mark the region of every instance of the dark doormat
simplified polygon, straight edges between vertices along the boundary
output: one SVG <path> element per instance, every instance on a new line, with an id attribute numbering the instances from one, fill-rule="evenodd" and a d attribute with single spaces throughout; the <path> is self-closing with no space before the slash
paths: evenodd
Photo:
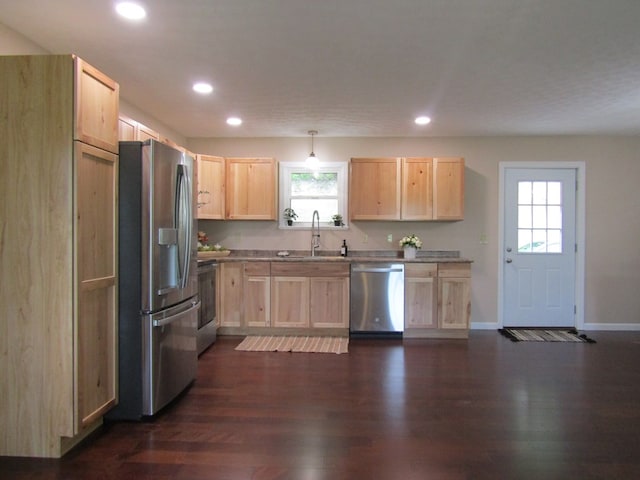
<path id="1" fill-rule="evenodd" d="M 504 336 L 515 342 L 525 341 L 546 342 L 562 342 L 585 343 L 596 343 L 596 341 L 587 337 L 585 334 L 579 334 L 577 330 L 573 329 L 548 329 L 526 328 L 505 328 L 497 330 Z"/>

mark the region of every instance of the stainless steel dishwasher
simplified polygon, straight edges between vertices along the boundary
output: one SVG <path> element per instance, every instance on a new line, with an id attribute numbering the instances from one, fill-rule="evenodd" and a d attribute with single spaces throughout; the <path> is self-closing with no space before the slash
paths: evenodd
<path id="1" fill-rule="evenodd" d="M 364 334 L 375 335 L 401 336 L 404 329 L 404 263 L 380 263 L 351 263 L 350 319 L 350 331 L 352 335 Z"/>

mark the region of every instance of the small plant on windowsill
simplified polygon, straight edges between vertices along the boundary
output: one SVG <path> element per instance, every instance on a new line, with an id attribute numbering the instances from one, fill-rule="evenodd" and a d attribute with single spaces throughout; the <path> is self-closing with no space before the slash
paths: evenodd
<path id="1" fill-rule="evenodd" d="M 294 210 L 295 209 L 289 208 L 285 208 L 283 212 L 283 216 L 287 223 L 287 225 L 291 226 L 292 225 L 294 220 L 298 218 L 298 216 Z"/>
<path id="2" fill-rule="evenodd" d="M 338 214 L 336 214 L 332 216 L 332 220 L 333 220 L 335 226 L 342 226 L 343 224 L 342 219 L 343 221 L 343 219 L 342 215 Z"/>

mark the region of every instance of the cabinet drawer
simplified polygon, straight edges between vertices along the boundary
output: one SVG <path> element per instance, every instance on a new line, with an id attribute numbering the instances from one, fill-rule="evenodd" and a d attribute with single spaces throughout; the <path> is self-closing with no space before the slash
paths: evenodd
<path id="1" fill-rule="evenodd" d="M 251 261 L 244 263 L 244 274 L 249 275 L 270 276 L 271 267 L 271 263 L 266 261 Z"/>
<path id="2" fill-rule="evenodd" d="M 470 264 L 466 263 L 439 263 L 438 266 L 438 276 L 441 278 L 450 278 L 471 277 Z"/>
<path id="3" fill-rule="evenodd" d="M 308 262 L 275 262 L 271 263 L 271 276 L 292 276 L 315 277 L 349 277 L 349 263 L 343 263 L 310 261 Z"/>
<path id="4" fill-rule="evenodd" d="M 406 263 L 405 266 L 405 278 L 431 278 L 437 276 L 438 269 L 437 264 L 410 264 Z"/>

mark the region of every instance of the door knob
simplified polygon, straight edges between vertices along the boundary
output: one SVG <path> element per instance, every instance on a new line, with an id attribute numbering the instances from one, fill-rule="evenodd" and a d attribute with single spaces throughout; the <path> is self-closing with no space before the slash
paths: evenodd
<path id="1" fill-rule="evenodd" d="M 512 263 L 512 259 L 511 258 L 507 258 L 506 261 L 506 263 Z"/>

